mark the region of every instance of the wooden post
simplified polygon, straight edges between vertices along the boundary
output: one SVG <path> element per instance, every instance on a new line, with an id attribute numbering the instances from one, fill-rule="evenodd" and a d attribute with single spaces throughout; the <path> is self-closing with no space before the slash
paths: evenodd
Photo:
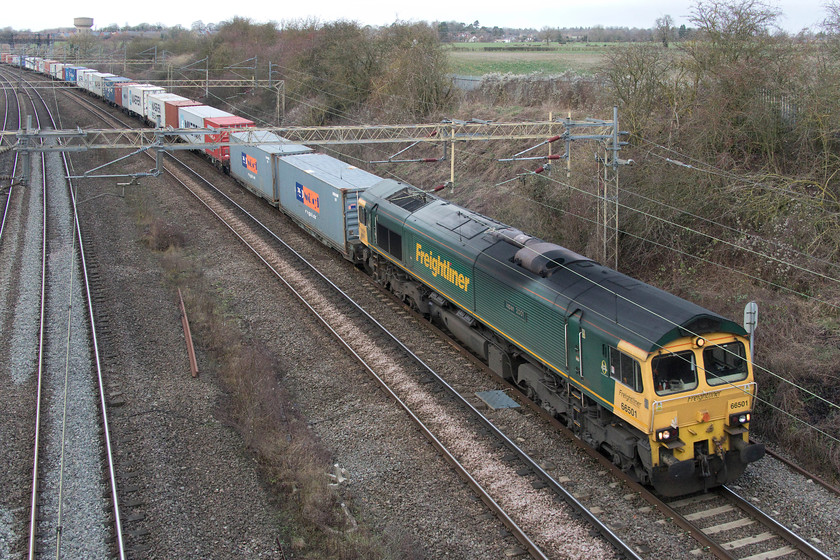
<path id="1" fill-rule="evenodd" d="M 194 350 L 193 342 L 190 328 L 180 287 L 178 290 L 179 294 L 180 304 L 182 323 L 185 335 L 192 376 L 195 379 L 198 375 L 198 368 Z"/>

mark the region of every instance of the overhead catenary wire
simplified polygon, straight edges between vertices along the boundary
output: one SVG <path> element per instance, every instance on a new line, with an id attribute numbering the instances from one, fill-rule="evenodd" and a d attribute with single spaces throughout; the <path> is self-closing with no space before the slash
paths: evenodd
<path id="1" fill-rule="evenodd" d="M 621 204 L 621 207 L 632 211 L 637 212 L 654 219 L 660 220 L 673 226 L 684 229 L 692 233 L 705 236 L 713 240 L 719 241 L 740 250 L 746 250 L 758 256 L 761 256 L 773 260 L 782 264 L 789 265 L 800 270 L 817 275 L 832 281 L 837 281 L 825 275 L 771 256 L 754 250 L 750 250 L 721 238 L 678 224 L 674 222 L 637 209 L 627 205 Z M 689 255 L 702 261 L 742 274 L 753 279 L 761 281 L 773 286 L 784 289 L 805 297 L 812 297 L 795 291 L 762 279 L 717 263 L 712 262 L 692 254 L 686 253 L 679 251 L 683 254 Z M 824 402 L 833 407 L 837 408 L 839 406 L 803 388 L 776 374 L 758 366 L 761 369 L 785 382 L 792 384 L 797 388 Z M 578 189 L 560 181 L 557 181 L 547 176 L 548 180 L 553 181 L 559 184 L 573 189 L 585 194 L 596 197 L 599 196 L 582 189 Z M 756 396 L 757 399 L 763 402 L 785 414 L 799 421 L 807 424 L 806 422 L 775 406 L 768 402 L 763 400 Z M 700 171 L 704 171 L 691 164 L 685 164 L 669 158 L 664 158 L 669 160 L 669 163 L 672 163 Z M 836 441 L 840 442 L 840 440 L 829 435 L 815 427 L 808 425 L 817 431 Z M 313 89 L 340 99 L 348 100 L 337 95 L 314 88 Z M 656 242 L 621 231 L 624 233 L 640 239 L 646 242 L 657 244 Z M 314 79 L 329 83 L 331 80 L 319 77 L 309 76 Z M 498 186 L 521 178 L 521 175 L 498 184 Z M 307 75 L 300 71 L 284 68 L 286 71 Z M 731 177 L 731 176 L 723 172 L 714 173 L 722 176 Z M 789 194 L 800 195 L 792 191 L 787 191 L 776 189 Z M 333 110 L 335 114 L 340 115 L 342 111 Z M 744 233 L 732 228 L 728 228 L 735 232 Z M 530 199 L 528 199 L 539 204 L 545 204 Z M 360 162 L 365 162 L 362 159 L 356 158 Z M 303 99 L 298 99 L 299 102 L 304 103 Z M 666 245 L 658 244 L 660 246 L 668 248 Z M 833 305 L 828 302 L 822 302 L 828 305 Z M 705 170 L 705 172 L 713 173 L 713 171 Z M 579 216 L 584 219 L 589 219 L 582 216 Z M 760 185 L 756 183 L 756 186 L 766 186 Z M 314 107 L 312 104 L 308 106 Z M 635 195 L 637 193 L 630 193 Z M 715 223 L 713 221 L 708 222 Z"/>
<path id="2" fill-rule="evenodd" d="M 831 408 L 840 410 L 840 405 L 834 403 L 798 384 L 765 368 L 753 361 L 753 367 L 792 386 L 806 394 L 824 403 Z M 836 442 L 840 443 L 840 439 L 811 424 L 806 421 L 795 416 L 755 394 L 756 399 L 770 407 L 781 412 Z M 571 270 L 575 274 L 601 288 L 615 297 L 620 298 L 659 318 L 671 323 L 675 326 L 680 326 L 667 319 L 662 317 L 641 305 L 618 294 L 612 290 L 597 283 Z M 554 209 L 560 210 L 555 207 L 517 194 L 517 195 L 532 202 Z M 497 185 L 506 184 L 518 180 L 521 175 L 497 184 Z M 656 342 L 647 339 L 638 332 L 630 331 L 651 343 Z M 573 213 L 573 215 L 594 223 L 594 220 Z M 590 309 L 589 311 L 599 315 L 606 319 L 611 319 Z M 689 333 L 695 336 L 700 336 L 696 333 Z"/>

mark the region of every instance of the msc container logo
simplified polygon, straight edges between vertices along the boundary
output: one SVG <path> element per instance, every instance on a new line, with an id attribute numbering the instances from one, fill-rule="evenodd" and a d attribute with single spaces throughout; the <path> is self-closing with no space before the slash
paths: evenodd
<path id="1" fill-rule="evenodd" d="M 298 200 L 308 207 L 316 212 L 320 213 L 319 194 L 311 190 L 299 183 L 296 183 L 296 196 Z"/>
<path id="2" fill-rule="evenodd" d="M 434 278 L 440 276 L 447 281 L 466 292 L 471 279 L 453 268 L 451 262 L 440 256 L 433 253 L 432 250 L 425 251 L 420 243 L 416 243 L 416 249 L 415 260 L 422 265 L 431 271 Z"/>
<path id="3" fill-rule="evenodd" d="M 256 175 L 258 174 L 257 159 L 242 152 L 241 157 L 242 166 L 246 168 L 250 172 Z"/>

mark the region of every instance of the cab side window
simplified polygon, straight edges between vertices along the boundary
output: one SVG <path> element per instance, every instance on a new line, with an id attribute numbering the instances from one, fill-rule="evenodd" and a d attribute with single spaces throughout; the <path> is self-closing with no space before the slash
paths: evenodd
<path id="1" fill-rule="evenodd" d="M 609 373 L 612 378 L 628 387 L 634 391 L 640 393 L 643 391 L 643 385 L 640 365 L 638 361 L 615 348 L 611 347 L 609 349 L 610 358 Z"/>

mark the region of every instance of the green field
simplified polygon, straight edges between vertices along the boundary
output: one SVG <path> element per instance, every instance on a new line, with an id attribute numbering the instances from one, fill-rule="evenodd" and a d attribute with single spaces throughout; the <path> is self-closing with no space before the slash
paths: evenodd
<path id="1" fill-rule="evenodd" d="M 561 45 L 555 42 L 547 46 L 543 43 L 460 43 L 447 46 L 450 64 L 450 71 L 455 74 L 477 76 L 492 73 L 528 74 L 538 72 L 554 74 L 570 71 L 586 74 L 593 74 L 603 62 L 608 49 L 613 47 L 603 44 L 587 43 L 589 44 L 575 43 Z"/>

